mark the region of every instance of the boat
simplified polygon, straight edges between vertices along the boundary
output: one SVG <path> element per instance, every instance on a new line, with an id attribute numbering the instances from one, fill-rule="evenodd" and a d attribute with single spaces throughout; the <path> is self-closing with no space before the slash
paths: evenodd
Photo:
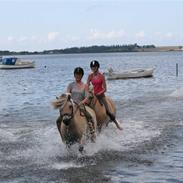
<path id="1" fill-rule="evenodd" d="M 145 77 L 152 77 L 153 75 L 154 69 L 156 68 L 152 67 L 154 68 L 149 68 L 143 69 L 141 68 L 128 70 L 120 72 L 116 72 L 111 68 L 109 68 L 107 73 L 106 74 L 108 80 L 124 79 L 138 78 Z"/>
<path id="2" fill-rule="evenodd" d="M 7 58 L 0 58 L 0 69 L 20 69 L 33 68 L 35 67 L 35 63 L 32 61 L 30 61 L 19 59 L 15 57 L 9 57 Z"/>

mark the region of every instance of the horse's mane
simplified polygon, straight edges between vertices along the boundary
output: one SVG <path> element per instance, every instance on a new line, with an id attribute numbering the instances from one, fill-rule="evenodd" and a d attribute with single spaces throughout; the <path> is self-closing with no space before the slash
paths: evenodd
<path id="1" fill-rule="evenodd" d="M 54 109 L 58 109 L 59 107 L 64 106 L 65 103 L 71 95 L 70 93 L 63 93 L 65 94 L 60 95 L 62 96 L 56 97 L 56 100 L 52 102 L 52 105 Z"/>

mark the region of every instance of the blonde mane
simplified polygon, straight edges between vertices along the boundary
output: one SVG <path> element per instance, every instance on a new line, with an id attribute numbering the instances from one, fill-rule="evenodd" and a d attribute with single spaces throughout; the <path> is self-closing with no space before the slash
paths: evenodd
<path id="1" fill-rule="evenodd" d="M 64 106 L 67 101 L 70 96 L 71 98 L 71 94 L 70 93 L 67 93 L 63 94 L 60 96 L 55 98 L 57 99 L 51 103 L 54 109 L 57 109 L 61 107 L 65 107 Z"/>

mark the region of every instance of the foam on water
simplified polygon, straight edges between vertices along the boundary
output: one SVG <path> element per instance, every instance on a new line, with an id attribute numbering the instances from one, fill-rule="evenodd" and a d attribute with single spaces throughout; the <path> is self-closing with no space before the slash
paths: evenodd
<path id="1" fill-rule="evenodd" d="M 45 126 L 41 128 L 40 127 L 34 128 L 30 131 L 26 131 L 26 127 L 23 131 L 23 128 L 8 130 L 1 130 L 1 135 L 7 143 L 12 141 L 12 142 L 16 143 L 16 141 L 20 143 L 20 140 L 25 146 L 30 143 L 31 145 L 22 149 L 16 149 L 10 152 L 8 157 L 4 158 L 8 161 L 11 159 L 16 161 L 19 160 L 29 162 L 28 164 L 36 164 L 36 165 L 49 167 L 55 169 L 66 169 L 72 167 L 80 167 L 86 165 L 75 163 L 75 160 L 80 157 L 81 155 L 78 150 L 78 145 L 73 145 L 69 151 L 65 148 L 67 147 L 62 142 L 56 126 L 51 125 L 49 126 Z M 117 151 L 122 152 L 130 149 L 135 147 L 139 144 L 145 141 L 151 140 L 152 138 L 160 135 L 160 131 L 156 130 L 152 128 L 147 128 L 145 125 L 146 123 L 142 121 L 135 121 L 128 119 L 128 121 L 123 124 L 124 131 L 119 131 L 114 124 L 109 124 L 109 127 L 102 131 L 97 137 L 96 143 L 87 143 L 84 148 L 85 148 L 85 154 L 81 156 L 94 156 L 97 153 L 108 151 Z M 27 136 L 30 138 L 25 138 L 25 131 Z M 69 156 L 74 157 L 76 158 L 69 158 Z"/>
<path id="2" fill-rule="evenodd" d="M 14 142 L 19 138 L 14 134 L 18 131 L 15 129 L 4 129 L 0 128 L 0 136 L 1 142 Z"/>
<path id="3" fill-rule="evenodd" d="M 178 89 L 177 89 L 170 94 L 170 97 L 181 98 L 183 98 L 183 87 L 182 87 Z"/>
<path id="4" fill-rule="evenodd" d="M 64 146 L 61 142 L 61 140 L 56 128 L 57 127 L 47 126 L 44 128 L 35 129 L 32 132 L 31 137 L 32 135 L 32 140 L 31 140 L 33 145 L 32 147 L 27 149 L 23 152 L 22 151 L 21 156 L 25 156 L 23 157 L 27 159 L 31 158 L 36 164 L 43 164 L 48 163 L 58 156 L 62 156 L 66 154 L 67 152 Z"/>
<path id="5" fill-rule="evenodd" d="M 54 169 L 59 169 L 57 170 L 72 168 L 79 168 L 84 166 L 85 165 L 77 164 L 76 164 L 72 162 L 63 162 L 59 163 L 54 163 L 50 166 L 47 168 L 51 169 L 49 168 Z"/>
<path id="6" fill-rule="evenodd" d="M 161 133 L 158 129 L 148 128 L 145 126 L 145 122 L 141 121 L 134 121 L 130 120 L 130 121 L 124 123 L 123 127 L 123 131 L 120 131 L 110 124 L 111 126 L 103 131 L 98 137 L 97 135 L 97 139 L 96 143 L 88 143 L 86 147 L 87 155 L 93 155 L 98 152 L 103 151 L 123 151 L 128 150 L 145 141 L 149 141 L 153 138 L 159 136 Z"/>

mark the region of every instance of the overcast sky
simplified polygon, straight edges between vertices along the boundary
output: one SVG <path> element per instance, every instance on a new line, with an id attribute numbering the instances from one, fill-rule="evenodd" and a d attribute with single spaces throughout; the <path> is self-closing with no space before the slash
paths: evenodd
<path id="1" fill-rule="evenodd" d="M 132 44 L 136 43 L 142 45 L 153 44 L 157 46 L 170 45 L 183 45 L 183 0 L 0 0 L 0 50 L 21 51 L 41 51 L 51 49 L 61 49 L 75 46 L 79 47 L 83 46 L 100 45 Z"/>

